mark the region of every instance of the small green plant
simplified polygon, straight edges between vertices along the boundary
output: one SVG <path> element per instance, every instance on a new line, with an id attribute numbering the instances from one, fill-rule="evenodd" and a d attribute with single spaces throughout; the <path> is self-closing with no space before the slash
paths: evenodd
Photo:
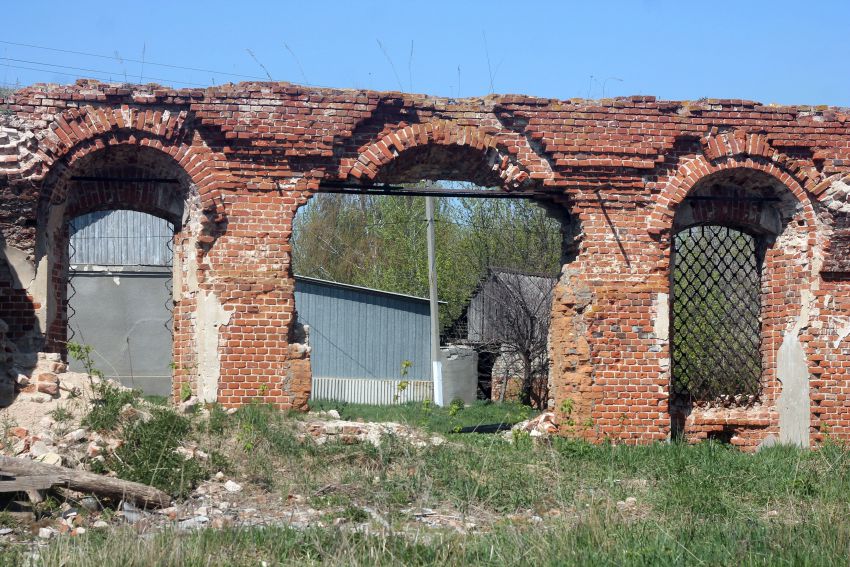
<path id="1" fill-rule="evenodd" d="M 92 346 L 69 341 L 66 345 L 69 355 L 82 364 L 87 374 L 91 377 L 103 378 L 103 374 L 100 370 L 96 368 L 91 356 L 93 350 Z"/>
<path id="2" fill-rule="evenodd" d="M 180 388 L 180 397 L 181 401 L 185 401 L 189 399 L 192 395 L 191 386 L 185 381 Z"/>
<path id="3" fill-rule="evenodd" d="M 60 423 L 65 423 L 71 421 L 74 417 L 72 412 L 68 408 L 64 406 L 58 406 L 47 413 L 55 422 Z"/>
<path id="4" fill-rule="evenodd" d="M 368 520 L 370 516 L 367 512 L 362 509 L 358 507 L 353 505 L 349 505 L 342 512 L 341 516 L 351 522 L 360 523 Z"/>
<path id="5" fill-rule="evenodd" d="M 17 439 L 12 433 L 13 428 L 17 427 L 17 423 L 14 419 L 7 415 L 3 415 L 0 419 L 0 434 L 2 434 L 2 447 L 9 447 L 13 446 Z"/>
<path id="6" fill-rule="evenodd" d="M 5 511 L 0 512 L 0 527 L 7 528 L 16 529 L 21 527 L 21 522 L 17 518 L 7 511 L 3 510 Z"/>
<path id="7" fill-rule="evenodd" d="M 521 429 L 511 430 L 511 439 L 514 445 L 519 446 L 526 446 L 531 443 L 531 439 L 530 432 Z"/>
<path id="8" fill-rule="evenodd" d="M 403 378 L 398 384 L 396 389 L 396 393 L 393 398 L 393 401 L 396 402 L 400 399 L 402 393 L 407 389 L 409 385 L 409 381 L 404 379 L 408 374 L 410 367 L 414 364 L 408 360 L 403 360 L 401 364 L 400 376 Z"/>
<path id="9" fill-rule="evenodd" d="M 225 430 L 228 424 L 228 420 L 229 416 L 225 410 L 218 404 L 211 404 L 209 417 L 206 423 L 208 433 L 219 435 L 222 434 Z"/>
<path id="10" fill-rule="evenodd" d="M 214 471 L 222 471 L 224 472 L 233 470 L 233 465 L 229 458 L 219 451 L 210 451 L 209 463 L 210 469 Z"/>
<path id="11" fill-rule="evenodd" d="M 92 408 L 83 420 L 83 424 L 97 431 L 109 431 L 115 429 L 119 423 L 121 418 L 120 414 L 123 407 L 128 404 L 133 405 L 139 403 L 139 393 L 132 390 L 126 390 L 104 381 L 94 386 L 96 397 L 92 402 Z"/>
<path id="12" fill-rule="evenodd" d="M 400 398 L 402 393 L 406 390 L 409 385 L 408 381 L 404 380 L 404 381 L 399 382 L 396 388 L 396 392 L 393 397 L 393 402 L 398 402 Z"/>
<path id="13" fill-rule="evenodd" d="M 572 414 L 574 407 L 574 402 L 571 398 L 567 398 L 562 402 L 560 407 L 561 413 L 563 413 L 566 419 L 565 420 L 566 425 L 571 427 L 575 425 L 575 421 Z"/>
<path id="14" fill-rule="evenodd" d="M 33 504 L 32 510 L 37 520 L 54 516 L 59 512 L 62 503 L 56 495 L 48 494 L 43 501 Z"/>
<path id="15" fill-rule="evenodd" d="M 463 400 L 456 398 L 451 402 L 449 406 L 448 411 L 450 417 L 454 417 L 465 408 L 465 404 Z"/>
<path id="16" fill-rule="evenodd" d="M 61 405 L 48 412 L 48 415 L 54 420 L 61 431 L 64 432 L 74 419 L 74 415 L 65 405 Z"/>

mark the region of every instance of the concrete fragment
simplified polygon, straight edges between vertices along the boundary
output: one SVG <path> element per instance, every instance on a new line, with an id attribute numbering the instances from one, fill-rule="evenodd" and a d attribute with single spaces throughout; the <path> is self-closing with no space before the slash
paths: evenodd
<path id="1" fill-rule="evenodd" d="M 209 518 L 205 516 L 198 516 L 181 521 L 178 524 L 178 529 L 183 530 L 190 530 L 199 529 L 205 527 L 209 522 Z"/>
<path id="2" fill-rule="evenodd" d="M 179 406 L 179 411 L 184 414 L 189 414 L 194 412 L 200 404 L 200 400 L 195 396 L 191 396 L 190 398 L 183 402 Z"/>
<path id="3" fill-rule="evenodd" d="M 38 440 L 31 444 L 30 451 L 30 455 L 34 458 L 36 458 L 46 454 L 52 452 L 53 447 L 47 445 L 43 440 Z"/>
<path id="4" fill-rule="evenodd" d="M 62 457 L 58 453 L 52 452 L 47 453 L 37 457 L 33 460 L 39 461 L 45 464 L 57 466 L 62 466 Z"/>
<path id="5" fill-rule="evenodd" d="M 82 441 L 86 439 L 88 435 L 88 431 L 84 428 L 79 428 L 72 431 L 65 435 L 65 439 L 69 441 L 74 443 Z"/>
<path id="6" fill-rule="evenodd" d="M 779 444 L 777 437 L 771 434 L 767 436 L 761 441 L 757 447 L 757 452 L 766 449 L 773 447 Z"/>

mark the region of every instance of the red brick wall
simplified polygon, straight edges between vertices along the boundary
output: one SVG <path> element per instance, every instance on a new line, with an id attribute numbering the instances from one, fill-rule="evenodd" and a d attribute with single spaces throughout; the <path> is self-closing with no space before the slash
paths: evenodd
<path id="1" fill-rule="evenodd" d="M 576 228 L 576 255 L 564 271 L 552 310 L 550 390 L 556 410 L 569 398 L 573 422 L 587 424 L 578 435 L 637 443 L 667 438 L 670 433 L 668 402 L 670 371 L 669 340 L 660 330 L 668 311 L 670 239 L 679 205 L 693 188 L 719 170 L 739 169 L 770 177 L 799 207 L 767 257 L 764 265 L 763 388 L 760 406 L 693 411 L 687 433 L 695 440 L 723 427 L 732 430 L 732 442 L 750 448 L 778 430 L 776 352 L 784 334 L 792 329 L 803 344 L 811 371 L 812 439 L 819 440 L 825 432 L 850 439 L 850 411 L 845 404 L 850 347 L 842 334 L 850 325 L 850 262 L 847 258 L 850 210 L 842 178 L 850 185 L 850 127 L 847 110 L 822 107 L 777 107 L 742 100 L 658 101 L 651 97 L 562 101 L 516 96 L 453 100 L 406 94 L 304 88 L 292 85 L 251 83 L 193 90 L 80 82 L 77 86 L 34 86 L 14 94 L 6 103 L 14 115 L 0 119 L 19 134 L 6 143 L 16 157 L 0 164 L 0 228 L 7 243 L 38 258 L 50 211 L 60 200 L 64 181 L 100 161 L 111 146 L 146 147 L 168 156 L 168 174 L 177 177 L 193 204 L 193 215 L 176 248 L 185 273 L 174 315 L 175 394 L 185 382 L 197 391 L 199 368 L 211 363 L 219 371 L 218 400 L 230 406 L 261 398 L 283 407 L 303 406 L 309 394 L 309 356 L 289 338 L 294 311 L 289 242 L 293 216 L 322 180 L 403 182 L 422 178 L 459 179 L 503 188 L 540 191 L 542 199 L 567 209 Z M 218 359 L 199 349 L 198 304 L 211 296 L 226 316 L 209 328 Z M 43 298 L 33 289 L 27 299 L 37 311 L 45 299 L 56 307 L 54 336 L 61 337 L 62 297 Z M 143 208 L 147 194 L 123 195 L 115 188 L 108 204 Z M 3 311 L 13 330 L 26 319 L 4 295 Z M 741 223 L 747 211 L 720 210 L 711 213 L 718 222 Z"/>

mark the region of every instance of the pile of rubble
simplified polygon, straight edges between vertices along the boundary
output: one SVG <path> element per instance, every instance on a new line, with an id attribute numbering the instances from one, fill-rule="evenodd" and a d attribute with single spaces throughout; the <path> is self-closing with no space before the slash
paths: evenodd
<path id="1" fill-rule="evenodd" d="M 43 402 L 59 398 L 63 387 L 60 376 L 67 373 L 68 369 L 58 353 L 40 353 L 19 352 L 15 344 L 7 338 L 8 325 L 0 319 L 0 407 L 6 407 L 16 402 L 23 395 L 25 399 Z"/>
<path id="2" fill-rule="evenodd" d="M 111 476 L 95 475 L 89 471 L 97 461 L 103 461 L 123 444 L 118 437 L 86 428 L 81 423 L 96 396 L 95 390 L 101 379 L 84 374 L 67 372 L 65 365 L 52 355 L 42 355 L 31 377 L 20 376 L 16 381 L 17 399 L 12 406 L 0 410 L 0 459 L 4 464 L 4 474 L 16 472 L 8 468 L 13 462 L 25 464 L 21 468 L 47 466 L 64 480 L 59 485 L 67 499 L 58 510 L 36 522 L 32 507 L 21 513 L 19 528 L 0 528 L 0 541 L 32 541 L 33 534 L 43 541 L 60 536 L 78 536 L 92 530 L 108 529 L 117 524 L 131 524 L 140 532 L 168 529 L 187 530 L 214 528 L 283 525 L 298 527 L 321 526 L 328 522 L 347 521 L 344 517 L 336 518 L 327 510 L 318 510 L 309 505 L 307 497 L 295 494 L 280 496 L 220 472 L 200 484 L 185 500 L 157 500 L 154 509 L 145 509 L 130 496 L 108 496 L 118 509 L 103 510 L 99 496 L 64 481 L 87 475 L 111 482 L 125 482 Z M 437 446 L 446 442 L 444 438 L 398 423 L 377 423 L 343 420 L 337 411 L 308 413 L 305 419 L 293 420 L 299 436 L 306 442 L 321 444 L 336 440 L 345 443 L 369 443 L 378 447 L 384 437 L 390 436 L 417 447 Z M 150 417 L 147 406 L 127 404 L 120 412 L 124 423 Z M 185 458 L 209 462 L 209 455 L 188 440 L 176 449 Z M 179 412 L 202 417 L 208 412 L 193 396 L 175 408 Z M 45 472 L 37 470 L 15 476 L 26 481 L 28 474 L 39 475 Z M 429 513 L 427 522 L 436 521 L 438 516 Z M 33 506 L 39 502 L 27 491 Z M 113 388 L 122 388 L 119 383 L 108 381 Z M 382 526 L 379 515 L 371 519 Z M 66 467 L 64 473 L 55 467 Z"/>
<path id="3" fill-rule="evenodd" d="M 510 431 L 505 432 L 505 436 L 509 438 L 513 436 L 515 432 L 523 432 L 527 433 L 534 438 L 543 438 L 558 434 L 559 428 L 558 420 L 556 414 L 552 412 L 545 412 L 533 418 L 517 423 L 512 427 Z"/>
<path id="4" fill-rule="evenodd" d="M 15 383 L 19 398 L 39 402 L 47 402 L 61 397 L 61 391 L 71 394 L 80 394 L 79 388 L 69 387 L 66 383 L 64 386 L 59 376 L 68 373 L 67 365 L 61 361 L 59 353 L 38 353 L 36 365 L 29 376 L 13 367 L 13 372 L 15 376 Z"/>
<path id="5" fill-rule="evenodd" d="M 0 410 L 0 454 L 13 457 L 26 457 L 49 464 L 84 469 L 91 460 L 103 459 L 103 453 L 116 449 L 121 443 L 117 438 L 91 431 L 81 425 L 81 421 L 88 411 L 94 395 L 92 388 L 102 380 L 82 373 L 67 372 L 64 363 L 52 359 L 51 354 L 39 358 L 39 363 L 31 377 L 22 375 L 17 379 L 21 389 L 14 404 Z M 122 410 L 128 418 L 135 408 L 129 407 Z M 123 388 L 119 383 L 109 380 L 110 385 L 116 388 Z"/>
<path id="6" fill-rule="evenodd" d="M 326 412 L 313 412 L 308 415 L 321 419 L 312 419 L 297 423 L 302 433 L 311 436 L 317 444 L 323 444 L 331 440 L 336 440 L 348 444 L 367 442 L 379 448 L 383 436 L 392 436 L 398 439 L 404 440 L 416 447 L 437 446 L 446 442 L 443 437 L 436 435 L 427 435 L 416 429 L 395 422 L 367 422 L 342 420 L 337 410 L 330 410 Z"/>

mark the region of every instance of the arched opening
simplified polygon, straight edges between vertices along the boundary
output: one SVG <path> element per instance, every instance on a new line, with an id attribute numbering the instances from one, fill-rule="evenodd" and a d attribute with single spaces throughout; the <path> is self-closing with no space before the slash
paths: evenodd
<path id="1" fill-rule="evenodd" d="M 484 152 L 467 146 L 434 144 L 404 150 L 377 172 L 374 183 L 361 185 L 386 193 L 345 195 L 320 192 L 298 211 L 293 224 L 293 265 L 299 321 L 309 328 L 314 400 L 328 399 L 351 402 L 391 403 L 432 397 L 428 303 L 428 266 L 426 251 L 425 193 L 435 192 L 436 271 L 440 304 L 440 339 L 444 364 L 444 383 L 463 384 L 443 397 L 446 404 L 456 397 L 470 403 L 476 399 L 519 400 L 543 408 L 550 404 L 548 335 L 553 290 L 565 259 L 573 254 L 573 234 L 564 206 L 551 202 L 544 204 L 524 196 L 509 199 L 498 170 Z M 349 184 L 345 190 L 356 193 L 359 185 Z M 386 383 L 379 392 L 377 382 Z"/>
<path id="2" fill-rule="evenodd" d="M 810 263 L 809 221 L 803 207 L 790 190 L 772 176 L 755 169 L 740 168 L 721 171 L 698 181 L 676 210 L 671 240 L 670 299 L 670 347 L 671 361 L 670 414 L 673 434 L 732 440 L 745 424 L 738 424 L 728 411 L 714 423 L 703 415 L 698 428 L 690 417 L 696 410 L 747 410 L 759 405 L 781 404 L 780 396 L 789 395 L 788 382 L 809 377 L 791 376 L 781 362 L 783 345 L 798 338 L 788 334 L 802 308 L 800 303 Z"/>
<path id="3" fill-rule="evenodd" d="M 192 247 L 186 231 L 193 195 L 188 176 L 170 156 L 154 148 L 120 145 L 95 151 L 79 159 L 70 166 L 60 165 L 45 185 L 40 212 L 41 229 L 38 244 L 40 261 L 49 271 L 46 312 L 47 328 L 47 349 L 65 354 L 68 341 L 92 346 L 94 363 L 104 374 L 151 394 L 167 395 L 171 392 L 172 356 L 172 314 L 180 298 L 181 274 L 185 267 L 180 264 Z M 80 366 L 71 359 L 72 368 Z"/>

